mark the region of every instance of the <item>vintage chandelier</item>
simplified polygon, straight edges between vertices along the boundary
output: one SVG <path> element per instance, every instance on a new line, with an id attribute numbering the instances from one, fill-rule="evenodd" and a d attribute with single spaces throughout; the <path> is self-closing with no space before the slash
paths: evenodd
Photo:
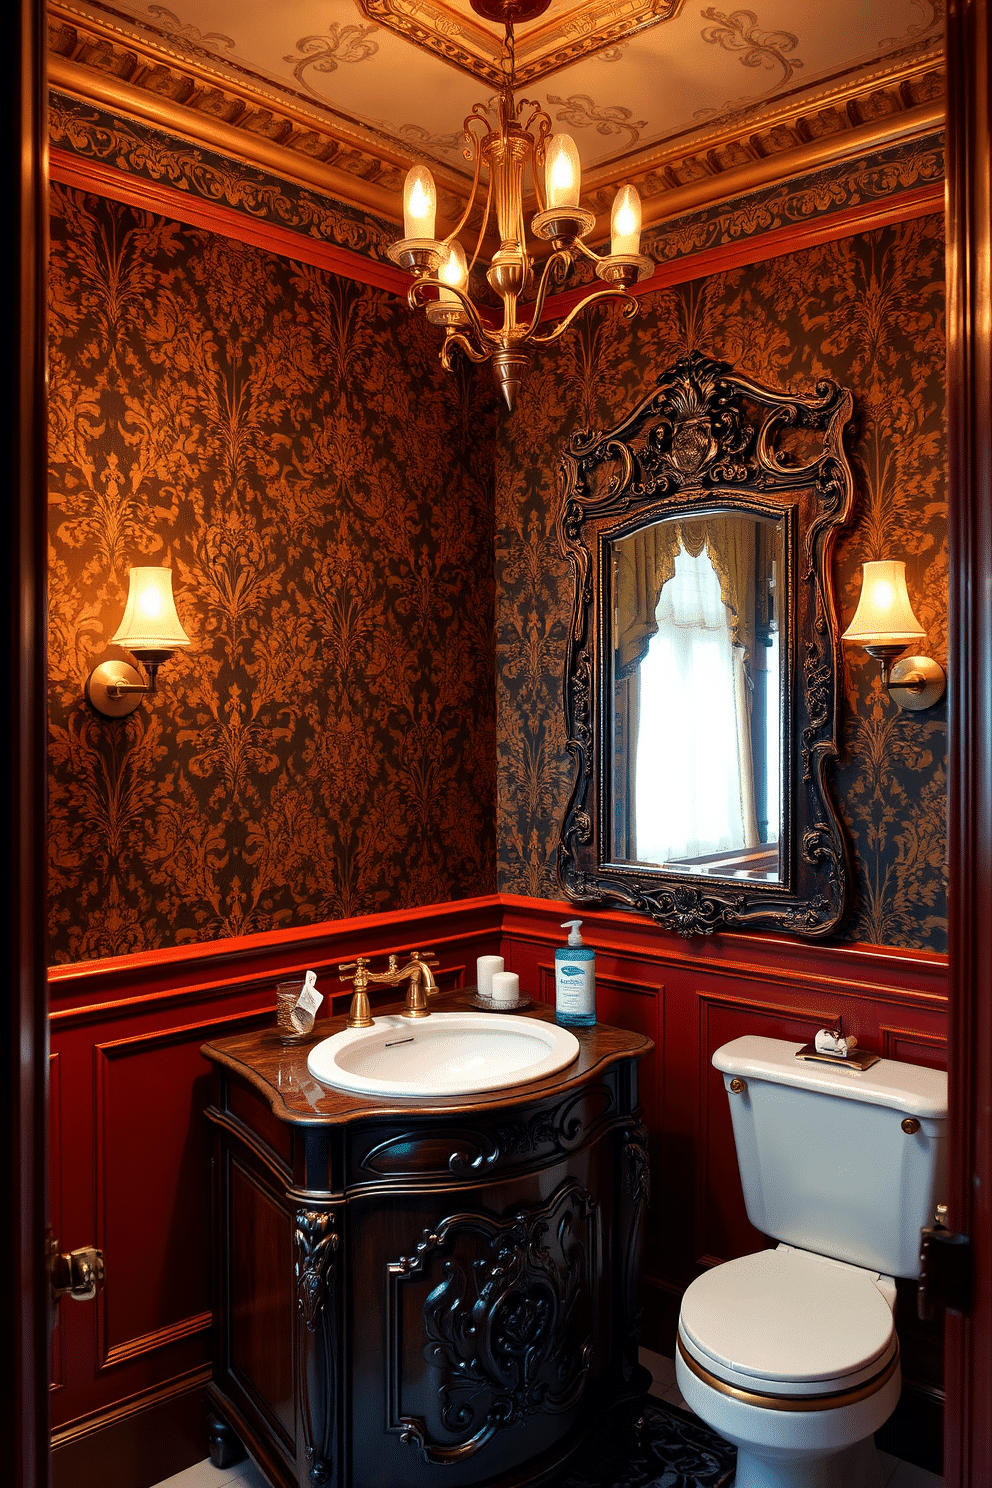
<path id="1" fill-rule="evenodd" d="M 580 314 L 596 301 L 623 300 L 625 317 L 633 317 L 638 308 L 629 288 L 653 271 L 653 261 L 639 253 L 641 212 L 639 195 L 630 184 L 618 189 L 611 212 L 611 253 L 599 256 L 584 241 L 595 226 L 596 216 L 579 205 L 581 179 L 578 152 L 570 135 L 554 133 L 550 116 L 535 100 L 515 99 L 514 23 L 535 18 L 548 8 L 550 0 L 471 0 L 473 10 L 487 19 L 501 21 L 505 28 L 503 70 L 506 83 L 489 103 L 477 103 L 464 122 L 465 160 L 474 161 L 474 180 L 463 215 L 445 239 L 435 239 L 436 189 L 430 170 L 415 164 L 406 175 L 403 198 L 404 236 L 387 250 L 391 259 L 415 277 L 407 298 L 411 309 L 424 308 L 429 321 L 446 331 L 440 359 L 449 371 L 456 348 L 475 363 L 491 360 L 495 379 L 511 412 L 523 377 L 531 361 L 531 347 L 556 341 Z M 606 288 L 592 288 L 559 322 L 540 329 L 548 288 L 562 284 L 575 257 L 590 259 Z M 469 293 L 469 276 L 482 246 L 492 216 L 500 239 L 485 277 L 502 304 L 502 325 L 474 303 Z M 534 236 L 550 245 L 549 255 L 539 270 L 526 248 L 523 201 L 524 175 L 529 166 L 539 209 L 530 224 Z M 489 173 L 481 225 L 470 263 L 458 238 L 479 196 L 482 166 Z M 522 301 L 533 284 L 533 298 Z"/>

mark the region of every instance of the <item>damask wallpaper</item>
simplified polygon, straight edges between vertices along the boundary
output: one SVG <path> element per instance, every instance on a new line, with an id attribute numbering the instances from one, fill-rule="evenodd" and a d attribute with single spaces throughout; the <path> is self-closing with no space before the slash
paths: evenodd
<path id="1" fill-rule="evenodd" d="M 501 891 L 557 898 L 554 868 L 556 834 L 573 775 L 563 740 L 562 684 L 572 579 L 554 536 L 559 455 L 573 429 L 610 427 L 638 402 L 649 382 L 684 352 L 699 350 L 774 386 L 810 391 L 818 378 L 829 377 L 854 390 L 856 422 L 849 443 L 859 489 L 854 527 L 838 542 L 836 580 L 843 624 L 854 614 L 864 560 L 905 556 L 910 593 L 934 656 L 946 657 L 947 559 L 944 442 L 943 221 L 930 216 L 646 295 L 636 321 L 592 312 L 536 363 L 501 437 L 497 485 L 498 882 Z M 846 939 L 897 946 L 946 950 L 945 792 L 946 700 L 926 713 L 903 712 L 882 693 L 877 664 L 857 648 L 845 648 L 844 756 L 836 776 L 840 804 L 855 846 L 858 900 L 844 932 Z"/>
<path id="2" fill-rule="evenodd" d="M 571 779 L 560 717 L 571 578 L 553 539 L 558 456 L 573 428 L 612 425 L 656 373 L 690 348 L 727 360 L 767 383 L 806 389 L 826 375 L 855 390 L 856 421 L 851 447 L 860 490 L 856 524 L 837 549 L 842 619 L 853 613 L 864 559 L 906 555 L 911 592 L 935 655 L 946 654 L 942 220 L 920 219 L 651 294 L 632 324 L 594 310 L 534 365 L 512 420 L 496 414 L 487 369 L 453 377 L 438 366 L 436 334 L 387 294 L 68 188 L 53 188 L 51 289 L 51 960 L 79 960 L 501 890 L 556 898 L 554 840 Z M 902 713 L 882 695 L 874 662 L 847 650 L 844 755 L 836 780 L 858 860 L 859 897 L 845 936 L 870 943 L 944 949 L 946 930 L 944 871 L 945 709 Z M 124 723 L 102 723 L 82 702 L 82 683 L 122 616 L 128 566 L 140 562 L 172 564 L 181 617 L 195 644 L 163 668 L 160 693 Z"/>
<path id="3" fill-rule="evenodd" d="M 491 394 L 476 395 L 475 372 L 453 377 L 439 367 L 433 336 L 394 296 L 99 198 L 55 186 L 52 193 L 51 319 L 50 814 L 51 960 L 82 960 L 492 892 L 494 885 L 493 513 L 494 419 Z M 103 722 L 83 703 L 83 683 L 122 618 L 129 566 L 171 564 L 180 616 L 194 644 L 162 668 L 159 693 L 125 721 Z"/>

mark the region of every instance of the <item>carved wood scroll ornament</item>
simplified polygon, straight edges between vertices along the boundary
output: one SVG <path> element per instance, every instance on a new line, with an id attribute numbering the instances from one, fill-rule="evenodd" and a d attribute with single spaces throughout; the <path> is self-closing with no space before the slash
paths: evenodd
<path id="1" fill-rule="evenodd" d="M 298 1309 L 304 1325 L 297 1350 L 298 1390 L 303 1420 L 303 1438 L 308 1482 L 315 1485 L 331 1485 L 334 1481 L 334 1452 L 336 1381 L 334 1338 L 336 1327 L 335 1257 L 340 1243 L 333 1212 L 315 1209 L 301 1209 L 296 1212 L 294 1238 L 296 1257 L 294 1266 Z"/>
<path id="2" fill-rule="evenodd" d="M 838 750 L 840 660 L 831 571 L 832 544 L 852 510 L 854 487 L 842 440 L 852 412 L 852 394 L 831 381 L 819 381 L 811 395 L 799 396 L 764 386 L 695 351 L 658 376 L 657 386 L 614 429 L 573 433 L 563 460 L 557 537 L 574 573 L 574 596 L 565 675 L 566 746 L 574 761 L 574 780 L 559 833 L 557 879 L 570 900 L 638 911 L 684 937 L 727 929 L 770 927 L 809 938 L 835 932 L 846 912 L 851 878 L 850 850 L 833 797 L 830 775 Z M 613 860 L 610 823 L 612 736 L 609 546 L 605 538 L 632 533 L 662 520 L 730 511 L 781 522 L 789 548 L 783 605 L 786 691 L 781 736 L 784 782 L 780 880 L 772 884 Z"/>
<path id="3" fill-rule="evenodd" d="M 451 1441 L 434 1440 L 424 1418 L 401 1413 L 393 1423 L 404 1443 L 418 1447 L 426 1463 L 460 1463 L 475 1455 L 500 1431 L 536 1414 L 558 1414 L 574 1406 L 583 1392 L 595 1331 L 592 1313 L 599 1263 L 594 1199 L 573 1180 L 566 1181 L 546 1205 L 497 1222 L 482 1214 L 463 1213 L 448 1217 L 420 1241 L 413 1254 L 390 1265 L 391 1369 L 402 1396 L 403 1363 L 396 1324 L 402 1284 L 423 1273 L 437 1255 L 443 1276 L 423 1301 L 424 1357 L 436 1372 L 441 1426 Z"/>

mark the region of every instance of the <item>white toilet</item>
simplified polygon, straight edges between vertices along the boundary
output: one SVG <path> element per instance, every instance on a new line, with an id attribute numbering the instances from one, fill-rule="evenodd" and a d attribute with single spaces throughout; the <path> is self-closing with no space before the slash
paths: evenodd
<path id="1" fill-rule="evenodd" d="M 920 1233 L 945 1197 L 947 1081 L 943 1072 L 883 1059 L 863 1073 L 796 1058 L 801 1045 L 763 1037 L 742 1037 L 722 1046 L 712 1057 L 727 1090 L 747 1211 L 750 1222 L 780 1245 L 717 1266 L 691 1283 L 683 1298 L 677 1339 L 676 1380 L 688 1406 L 739 1450 L 735 1488 L 881 1488 L 883 1478 L 872 1436 L 894 1410 L 901 1391 L 899 1348 L 893 1322 L 896 1276 L 918 1276 Z"/>

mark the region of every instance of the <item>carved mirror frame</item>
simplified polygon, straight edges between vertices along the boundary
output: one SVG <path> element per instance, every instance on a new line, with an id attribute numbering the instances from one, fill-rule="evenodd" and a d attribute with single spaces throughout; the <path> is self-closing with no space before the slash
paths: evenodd
<path id="1" fill-rule="evenodd" d="M 798 396 L 765 386 L 695 351 L 658 376 L 657 386 L 616 428 L 573 433 L 562 461 L 562 489 L 556 528 L 559 544 L 574 573 L 574 597 L 565 673 L 566 746 L 574 761 L 574 781 L 562 821 L 557 854 L 558 881 L 570 901 L 640 912 L 682 936 L 759 926 L 817 938 L 835 932 L 846 912 L 852 879 L 849 844 L 834 799 L 831 777 L 838 750 L 841 669 L 830 559 L 837 533 L 850 517 L 855 486 L 842 441 L 852 410 L 851 393 L 831 381 L 819 381 L 811 396 Z M 610 541 L 670 515 L 691 516 L 715 509 L 785 517 L 788 638 L 783 666 L 782 739 L 786 764 L 780 881 L 768 883 L 680 874 L 662 867 L 610 861 L 611 655 L 607 561 Z"/>

